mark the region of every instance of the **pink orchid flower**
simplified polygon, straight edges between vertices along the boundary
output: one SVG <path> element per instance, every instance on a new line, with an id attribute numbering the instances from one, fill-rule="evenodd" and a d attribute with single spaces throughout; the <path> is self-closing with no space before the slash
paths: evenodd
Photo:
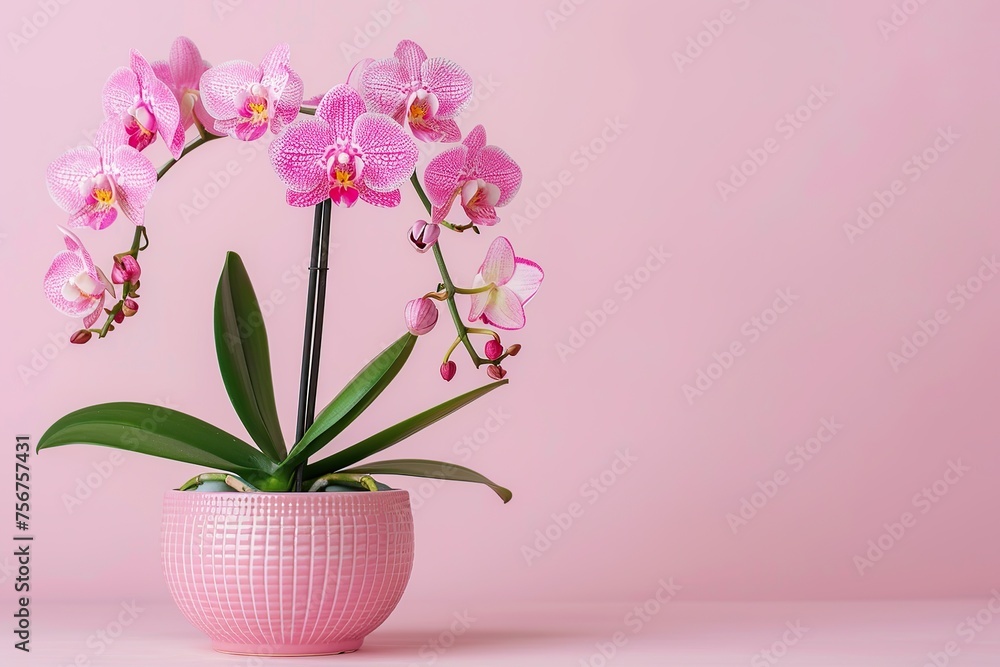
<path id="1" fill-rule="evenodd" d="M 391 116 L 401 124 L 407 121 L 415 137 L 423 141 L 457 142 L 461 137 L 461 132 L 453 119 L 463 111 L 472 99 L 473 81 L 470 75 L 452 61 L 441 57 L 429 58 L 420 46 L 410 40 L 403 40 L 398 44 L 393 57 L 365 64 L 361 78 L 364 95 L 371 109 Z"/>
<path id="2" fill-rule="evenodd" d="M 166 83 L 157 78 L 151 65 L 137 51 L 132 50 L 130 56 L 130 68 L 122 67 L 114 71 L 106 83 L 103 92 L 103 105 L 106 118 L 120 120 L 128 135 L 128 144 L 141 151 L 154 141 L 157 133 L 164 139 L 172 156 L 178 158 L 183 148 L 184 138 L 183 131 L 179 132 L 180 112 L 177 100 Z"/>
<path id="3" fill-rule="evenodd" d="M 499 222 L 495 207 L 507 205 L 516 194 L 521 184 L 522 176 L 520 168 L 508 154 L 496 146 L 486 145 L 486 134 L 482 125 L 477 125 L 467 136 L 461 145 L 444 151 L 431 160 L 425 171 L 424 178 L 428 197 L 433 205 L 431 221 L 437 223 L 443 221 L 456 198 L 460 196 L 462 206 L 473 223 L 489 227 Z"/>
<path id="4" fill-rule="evenodd" d="M 312 206 L 329 198 L 336 204 L 351 207 L 358 199 L 377 206 L 392 207 L 400 203 L 399 187 L 412 173 L 418 157 L 416 145 L 392 119 L 382 114 L 366 112 L 365 104 L 359 93 L 346 84 L 340 84 L 328 91 L 317 107 L 314 118 L 302 121 L 288 127 L 270 144 L 269 155 L 275 171 L 287 187 L 286 201 L 293 206 Z"/>
<path id="5" fill-rule="evenodd" d="M 169 87 L 179 105 L 180 118 L 179 131 L 183 143 L 184 131 L 189 128 L 197 121 L 206 131 L 214 133 L 215 120 L 207 111 L 201 98 L 199 87 L 202 74 L 210 68 L 210 64 L 203 59 L 196 45 L 188 37 L 180 36 L 172 44 L 168 61 L 157 61 L 152 64 L 152 68 L 157 77 Z"/>
<path id="6" fill-rule="evenodd" d="M 512 246 L 507 238 L 501 236 L 496 238 L 488 249 L 485 259 L 473 282 L 473 288 L 491 286 L 486 290 L 471 295 L 472 303 L 468 321 L 473 322 L 478 320 L 501 329 L 514 330 L 522 328 L 525 324 L 524 306 L 536 293 L 544 277 L 541 267 L 529 260 L 515 256 Z"/>
<path id="7" fill-rule="evenodd" d="M 115 118 L 104 122 L 98 130 L 92 146 L 80 147 L 69 150 L 50 164 L 47 170 L 47 183 L 50 194 L 58 206 L 72 215 L 68 223 L 70 227 L 89 227 L 96 230 L 103 229 L 113 223 L 117 216 L 115 204 L 137 225 L 144 225 L 144 209 L 152 194 L 157 178 L 154 165 L 135 148 L 127 144 L 126 129 Z"/>
<path id="8" fill-rule="evenodd" d="M 258 66 L 244 60 L 233 60 L 211 68 L 201 75 L 200 90 L 205 108 L 215 120 L 214 129 L 217 134 L 225 134 L 244 141 L 253 141 L 263 136 L 269 127 L 274 134 L 296 119 L 303 95 L 303 81 L 289 66 L 289 44 L 278 44 L 266 55 Z"/>
<path id="9" fill-rule="evenodd" d="M 44 278 L 43 284 L 46 297 L 58 311 L 68 316 L 84 318 L 84 326 L 89 327 L 98 319 L 102 311 L 106 293 L 113 293 L 110 283 L 94 262 L 78 237 L 70 231 L 60 227 L 67 249 L 56 255 Z"/>

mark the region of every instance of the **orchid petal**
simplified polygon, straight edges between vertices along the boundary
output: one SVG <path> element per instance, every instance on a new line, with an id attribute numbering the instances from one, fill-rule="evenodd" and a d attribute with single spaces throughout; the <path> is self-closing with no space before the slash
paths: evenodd
<path id="1" fill-rule="evenodd" d="M 464 146 L 457 146 L 442 152 L 431 160 L 424 171 L 424 184 L 429 200 L 436 206 L 441 207 L 452 200 L 459 183 L 461 173 L 465 166 L 468 149 Z"/>
<path id="2" fill-rule="evenodd" d="M 261 138 L 266 133 L 268 125 L 262 122 L 253 122 L 242 118 L 236 120 L 234 131 L 230 134 L 241 141 L 254 141 Z"/>
<path id="3" fill-rule="evenodd" d="M 264 56 L 260 65 L 261 74 L 259 82 L 270 90 L 272 100 L 278 100 L 283 96 L 285 88 L 289 80 L 290 71 L 288 66 L 290 58 L 290 46 L 286 43 L 280 43 Z"/>
<path id="4" fill-rule="evenodd" d="M 232 60 L 211 68 L 202 75 L 199 86 L 205 108 L 212 117 L 218 120 L 233 119 L 237 114 L 237 97 L 239 93 L 247 91 L 253 83 L 259 82 L 261 75 L 260 68 L 245 60 Z"/>
<path id="5" fill-rule="evenodd" d="M 120 67 L 113 71 L 105 83 L 102 93 L 102 100 L 105 117 L 109 119 L 118 118 L 132 108 L 141 92 L 139 81 L 135 72 L 126 67 Z"/>
<path id="6" fill-rule="evenodd" d="M 477 292 L 470 295 L 471 303 L 470 312 L 468 316 L 468 321 L 473 322 L 478 321 L 482 316 L 489 303 L 489 299 L 491 290 Z M 476 288 L 484 287 L 486 284 L 481 275 L 476 274 L 471 287 Z"/>
<path id="7" fill-rule="evenodd" d="M 193 110 L 194 117 L 198 120 L 202 127 L 208 132 L 222 136 L 226 136 L 226 133 L 216 133 L 215 128 L 216 121 L 208 112 L 199 94 L 195 102 Z"/>
<path id="8" fill-rule="evenodd" d="M 177 127 L 180 122 L 180 112 L 177 100 L 170 88 L 156 77 L 149 63 L 134 48 L 131 52 L 131 66 L 137 75 L 140 88 L 144 97 L 150 104 L 156 120 L 156 129 L 167 145 L 172 155 L 175 159 L 179 158 L 182 146 L 178 147 L 174 141 L 174 137 Z"/>
<path id="9" fill-rule="evenodd" d="M 522 305 L 527 304 L 533 297 L 539 288 L 544 278 L 544 273 L 541 267 L 533 261 L 518 257 L 514 260 L 516 265 L 512 276 L 504 285 L 516 294 Z"/>
<path id="10" fill-rule="evenodd" d="M 360 195 L 359 189 L 355 187 L 341 187 L 337 184 L 329 188 L 329 197 L 334 204 L 348 208 L 353 207 L 358 200 Z"/>
<path id="11" fill-rule="evenodd" d="M 281 96 L 275 104 L 274 114 L 271 120 L 270 125 L 272 132 L 277 133 L 284 127 L 295 121 L 299 113 L 304 87 L 301 77 L 295 71 L 289 70 L 287 83 Z"/>
<path id="12" fill-rule="evenodd" d="M 100 153 L 93 147 L 87 146 L 72 149 L 63 154 L 48 166 L 46 174 L 47 185 L 51 197 L 62 210 L 69 213 L 76 213 L 86 202 L 86 195 L 81 193 L 80 186 L 81 182 L 94 176 L 101 171 L 101 162 Z"/>
<path id="13" fill-rule="evenodd" d="M 92 327 L 97 321 L 103 313 L 103 308 L 107 294 L 102 292 L 100 296 L 96 301 L 94 308 L 83 320 L 83 325 L 86 329 Z"/>
<path id="14" fill-rule="evenodd" d="M 427 60 L 427 55 L 421 47 L 411 40 L 402 40 L 398 44 L 394 52 L 394 56 L 399 62 L 402 68 L 404 75 L 411 81 L 419 81 L 421 76 L 421 64 Z"/>
<path id="15" fill-rule="evenodd" d="M 514 330 L 523 328 L 525 324 L 525 315 L 523 307 L 515 293 L 506 286 L 500 286 L 490 292 L 489 302 L 484 311 L 482 316 L 486 323 L 504 330 Z"/>
<path id="16" fill-rule="evenodd" d="M 144 225 L 144 209 L 151 197 L 157 181 L 156 169 L 149 159 L 130 146 L 124 145 L 116 149 L 114 155 L 114 166 L 117 173 L 115 180 L 117 186 L 118 203 L 123 213 L 137 225 Z"/>
<path id="17" fill-rule="evenodd" d="M 486 181 L 498 187 L 500 192 L 496 206 L 503 206 L 510 202 L 519 190 L 522 180 L 522 173 L 520 168 L 506 152 L 495 146 L 487 146 L 479 152 L 473 165 L 473 171 L 477 177 Z"/>
<path id="18" fill-rule="evenodd" d="M 470 154 L 475 155 L 486 146 L 487 139 L 484 125 L 478 124 L 471 130 L 462 142 L 469 150 Z"/>
<path id="19" fill-rule="evenodd" d="M 454 143 L 460 141 L 462 137 L 460 128 L 454 120 L 450 119 L 433 118 L 429 123 L 434 126 L 441 136 L 438 141 L 445 143 Z"/>
<path id="20" fill-rule="evenodd" d="M 96 268 L 89 254 L 86 250 L 82 242 L 76 234 L 58 225 L 57 228 L 64 236 L 63 240 L 67 250 L 74 253 L 81 253 L 80 256 L 88 272 L 94 270 L 90 267 Z"/>
<path id="21" fill-rule="evenodd" d="M 416 145 L 400 126 L 389 118 L 380 114 L 366 113 L 358 117 L 354 124 L 353 139 L 361 149 L 365 167 L 362 178 L 367 186 L 374 190 L 386 192 L 396 189 L 412 174 L 419 155 Z"/>
<path id="22" fill-rule="evenodd" d="M 437 96 L 439 105 L 437 115 L 444 119 L 450 119 L 464 111 L 471 101 L 474 86 L 472 78 L 467 72 L 451 60 L 439 57 L 435 57 L 424 61 L 421 66 L 421 74 L 420 78 L 427 90 Z"/>
<path id="23" fill-rule="evenodd" d="M 106 165 L 112 163 L 114 153 L 118 147 L 128 144 L 128 136 L 124 124 L 114 119 L 107 119 L 98 128 L 93 140 L 94 146 L 101 155 L 102 162 Z"/>
<path id="24" fill-rule="evenodd" d="M 173 82 L 162 79 L 165 83 L 172 84 L 181 90 L 188 89 L 198 89 L 200 78 L 206 67 L 199 50 L 192 40 L 184 36 L 178 36 L 171 45 L 169 60 L 169 67 Z"/>
<path id="25" fill-rule="evenodd" d="M 399 189 L 383 192 L 376 191 L 366 186 L 362 183 L 358 188 L 360 198 L 367 203 L 375 206 L 389 208 L 398 206 L 401 201 L 401 194 Z"/>
<path id="26" fill-rule="evenodd" d="M 67 251 L 62 251 L 55 256 L 43 280 L 43 288 L 45 296 L 58 311 L 68 316 L 79 317 L 87 315 L 96 308 L 96 299 L 67 299 L 63 292 L 68 281 L 85 270 L 83 262 L 78 253 Z"/>
<path id="27" fill-rule="evenodd" d="M 324 120 L 315 118 L 302 121 L 287 127 L 271 144 L 268 151 L 273 168 L 283 183 L 291 189 L 300 192 L 308 192 L 321 184 L 326 185 L 329 180 L 323 158 L 326 149 L 335 141 L 330 127 Z"/>
<path id="28" fill-rule="evenodd" d="M 346 84 L 338 84 L 331 88 L 323 97 L 316 109 L 315 116 L 324 120 L 329 124 L 335 137 L 342 139 L 350 139 L 356 120 L 367 111 L 364 101 L 358 92 Z"/>
<path id="29" fill-rule="evenodd" d="M 498 286 L 504 285 L 513 275 L 515 268 L 515 256 L 512 246 L 506 237 L 498 236 L 490 245 L 479 273 L 485 284 L 492 283 Z"/>
<path id="30" fill-rule="evenodd" d="M 286 190 L 286 202 L 290 205 L 300 207 L 311 207 L 329 198 L 330 194 L 330 190 L 328 181 L 324 180 L 317 184 L 317 186 L 311 190 L 306 192 L 301 192 L 290 189 Z"/>
<path id="31" fill-rule="evenodd" d="M 496 209 L 491 206 L 480 205 L 473 208 L 463 207 L 470 218 L 476 225 L 489 227 L 498 224 L 500 220 L 496 213 Z"/>
<path id="32" fill-rule="evenodd" d="M 356 63 L 352 68 L 347 78 L 346 83 L 364 96 L 364 90 L 363 75 L 368 66 L 376 61 L 372 58 L 364 58 Z"/>
<path id="33" fill-rule="evenodd" d="M 173 76 L 170 70 L 170 65 L 167 61 L 161 60 L 150 62 L 151 67 L 156 78 L 168 85 L 172 90 L 173 88 L 176 98 L 177 94 L 176 85 L 174 81 Z"/>
<path id="34" fill-rule="evenodd" d="M 440 119 L 432 116 L 421 119 L 417 124 L 412 121 L 409 124 L 415 138 L 427 142 L 455 143 L 461 139 L 461 132 L 457 124 L 454 120 L 446 119 Z"/>
<path id="35" fill-rule="evenodd" d="M 67 223 L 68 226 L 73 228 L 88 227 L 97 231 L 104 229 L 111 225 L 117 218 L 118 210 L 112 207 L 101 210 L 93 205 L 86 205 L 71 216 Z"/>
<path id="36" fill-rule="evenodd" d="M 365 70 L 362 76 L 363 90 L 370 110 L 386 114 L 401 123 L 405 114 L 405 104 L 410 92 L 410 85 L 411 79 L 406 75 L 405 70 L 396 57 L 372 62 Z"/>

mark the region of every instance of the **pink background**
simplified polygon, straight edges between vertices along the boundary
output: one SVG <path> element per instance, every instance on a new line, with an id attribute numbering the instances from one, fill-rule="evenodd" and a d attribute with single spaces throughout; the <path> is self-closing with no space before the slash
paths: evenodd
<path id="1" fill-rule="evenodd" d="M 480 81 L 478 104 L 460 122 L 465 132 L 479 122 L 524 168 L 524 185 L 499 226 L 480 237 L 445 235 L 444 246 L 454 276 L 469 283 L 492 236 L 501 234 L 548 272 L 522 331 L 504 337 L 525 350 L 507 365 L 512 384 L 397 447 L 389 456 L 439 458 L 469 465 L 515 490 L 508 507 L 480 486 L 388 479 L 416 493 L 417 562 L 402 609 L 417 615 L 424 600 L 448 598 L 453 604 L 642 599 L 672 576 L 689 600 L 982 596 L 997 582 L 998 414 L 1000 281 L 987 282 L 962 308 L 950 293 L 1000 250 L 995 159 L 1000 148 L 996 2 L 928 3 L 887 36 L 878 28 L 893 12 L 892 1 L 756 2 L 584 3 L 556 24 L 557 1 L 375 3 L 174 2 L 153 9 L 141 3 L 69 2 L 34 33 L 24 27 L 45 2 L 11 0 L 3 8 L 5 31 L 33 36 L 2 51 L 6 119 L 0 258 L 8 284 L 2 367 L 4 435 L 40 434 L 56 417 L 86 404 L 124 399 L 163 403 L 242 434 L 217 373 L 211 329 L 212 295 L 226 249 L 240 251 L 265 302 L 281 413 L 289 438 L 294 415 L 311 212 L 287 207 L 263 148 L 218 141 L 189 156 L 160 183 L 147 214 L 152 247 L 143 257 L 142 312 L 105 341 L 67 349 L 72 323 L 51 309 L 39 290 L 41 276 L 62 241 L 54 226 L 65 219 L 45 193 L 44 167 L 101 122 L 101 84 L 134 46 L 151 59 L 163 57 L 176 34 L 192 37 L 208 60 L 259 59 L 276 41 L 288 41 L 309 95 L 342 81 L 355 57 L 386 57 L 403 37 L 459 62 Z M 80 447 L 47 452 L 33 459 L 37 599 L 164 599 L 158 541 L 161 495 L 199 470 L 128 453 L 111 464 L 111 450 Z M 405 190 L 403 206 L 391 211 L 363 208 L 334 211 L 332 270 L 320 397 L 328 399 L 377 349 L 400 334 L 402 306 L 437 283 L 434 261 L 409 249 L 404 232 L 423 209 Z M 343 444 L 485 381 L 460 354 L 458 378 L 446 385 L 436 373 L 450 330 L 445 320 L 420 343 L 398 381 L 346 435 Z M 898 178 L 906 191 L 852 244 L 844 228 Z M 84 239 L 104 267 L 132 238 L 125 219 Z M 940 309 L 948 318 L 912 359 L 894 370 L 887 357 Z M 855 562 L 906 511 L 914 517 L 883 558 L 860 574 Z M 777 474 L 785 482 L 735 533 L 727 517 Z M 768 160 L 724 201 L 716 184 L 767 145 Z M 914 182 L 905 163 L 933 146 L 940 127 L 959 136 Z M 731 21 L 689 64 L 673 58 L 725 10 Z M 825 417 L 843 426 L 812 459 L 799 466 L 793 450 L 815 435 Z M 637 460 L 601 494 L 583 487 L 626 451 Z M 951 461 L 969 468 L 934 504 L 914 497 L 943 477 Z M 807 103 L 814 87 L 832 92 L 793 132 L 778 120 Z M 96 466 L 114 470 L 71 512 L 64 503 Z M 547 530 L 558 538 L 529 564 L 522 550 Z M 349 59 L 341 52 L 368 23 L 375 36 Z M 779 289 L 796 299 L 775 321 L 767 311 Z M 710 365 L 737 340 L 745 351 L 724 370 Z M 700 370 L 718 377 L 701 396 L 686 397 Z M 671 254 L 659 271 L 644 270 L 652 246 Z M 232 160 L 240 171 L 223 189 L 211 184 Z M 567 529 L 555 523 L 574 502 L 582 509 Z M 503 425 L 486 438 L 491 411 L 504 414 Z M 584 325 L 610 299 L 611 314 Z M 753 316 L 771 323 L 754 339 Z M 625 275 L 644 281 L 640 290 L 623 287 Z M 374 30 L 373 11 L 391 20 Z"/>

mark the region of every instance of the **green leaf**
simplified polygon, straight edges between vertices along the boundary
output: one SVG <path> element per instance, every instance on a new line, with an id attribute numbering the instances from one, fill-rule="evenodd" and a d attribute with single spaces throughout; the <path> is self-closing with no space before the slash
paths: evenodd
<path id="1" fill-rule="evenodd" d="M 312 425 L 303 435 L 281 467 L 285 469 L 297 466 L 328 443 L 358 417 L 380 394 L 396 376 L 409 356 L 416 342 L 416 336 L 406 333 L 367 364 L 318 415 Z"/>
<path id="2" fill-rule="evenodd" d="M 132 451 L 235 473 L 257 486 L 257 482 L 273 489 L 276 465 L 246 442 L 208 423 L 189 415 L 163 407 L 140 403 L 120 402 L 96 405 L 72 412 L 57 421 L 43 434 L 38 444 L 38 450 L 69 444 L 90 444 Z"/>
<path id="3" fill-rule="evenodd" d="M 236 411 L 251 437 L 263 453 L 277 463 L 287 455 L 275 403 L 267 336 L 264 320 L 247 271 L 239 255 L 229 251 L 217 288 L 215 304 L 215 340 L 220 369 L 227 392 Z"/>
<path id="4" fill-rule="evenodd" d="M 488 485 L 506 503 L 511 500 L 512 494 L 509 490 L 496 484 L 479 473 L 467 468 L 454 464 L 439 461 L 414 459 L 393 460 L 374 462 L 341 471 L 345 473 L 355 473 L 373 475 L 399 475 L 478 483 Z"/>
<path id="5" fill-rule="evenodd" d="M 499 387 L 508 383 L 508 379 L 488 384 L 461 395 L 394 425 L 370 437 L 331 456 L 307 466 L 305 472 L 306 478 L 313 478 L 337 471 L 347 466 L 352 465 L 409 437 Z"/>

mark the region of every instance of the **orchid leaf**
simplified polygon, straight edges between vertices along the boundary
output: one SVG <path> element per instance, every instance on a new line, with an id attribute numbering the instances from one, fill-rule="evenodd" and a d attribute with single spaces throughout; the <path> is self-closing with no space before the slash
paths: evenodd
<path id="1" fill-rule="evenodd" d="M 306 466 L 305 472 L 306 478 L 313 478 L 338 471 L 347 466 L 352 465 L 405 439 L 501 386 L 507 384 L 508 379 L 488 384 L 456 397 L 394 425 L 331 456 Z"/>
<path id="2" fill-rule="evenodd" d="M 367 364 L 316 417 L 314 422 L 295 446 L 283 464 L 282 469 L 293 468 L 321 449 L 358 417 L 381 393 L 397 375 L 408 358 L 416 342 L 416 336 L 406 333 Z"/>
<path id="3" fill-rule="evenodd" d="M 250 436 L 264 454 L 276 463 L 285 458 L 286 452 L 275 402 L 267 336 L 264 320 L 247 271 L 239 255 L 229 251 L 218 285 L 215 302 L 215 341 L 220 369 L 227 392 L 236 411 Z"/>
<path id="4" fill-rule="evenodd" d="M 345 473 L 376 475 L 398 475 L 479 483 L 488 486 L 506 503 L 512 499 L 512 493 L 507 489 L 498 485 L 479 473 L 459 465 L 439 461 L 416 459 L 401 459 L 368 463 L 341 471 Z"/>
<path id="5" fill-rule="evenodd" d="M 236 437 L 198 418 L 164 407 L 140 403 L 121 402 L 96 405 L 75 411 L 59 419 L 41 436 L 37 450 L 72 444 L 90 444 L 126 450 L 235 473 L 258 487 L 274 488 L 276 465 L 252 446 Z"/>

